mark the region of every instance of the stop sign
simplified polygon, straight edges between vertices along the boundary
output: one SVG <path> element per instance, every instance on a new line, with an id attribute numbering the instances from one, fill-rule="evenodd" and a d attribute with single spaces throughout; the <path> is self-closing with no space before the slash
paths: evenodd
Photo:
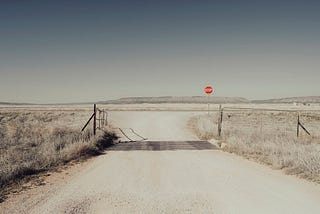
<path id="1" fill-rule="evenodd" d="M 204 91 L 205 91 L 206 94 L 211 94 L 212 93 L 214 89 L 210 86 L 206 86 Z"/>

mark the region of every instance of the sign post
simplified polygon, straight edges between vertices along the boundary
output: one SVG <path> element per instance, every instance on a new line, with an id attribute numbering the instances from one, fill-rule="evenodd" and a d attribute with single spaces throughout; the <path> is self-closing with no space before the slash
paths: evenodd
<path id="1" fill-rule="evenodd" d="M 209 114 L 209 104 L 210 106 L 209 98 L 210 94 L 212 94 L 214 90 L 213 87 L 209 86 L 206 86 L 204 90 L 207 95 L 207 97 L 208 101 L 207 99 L 208 105 L 208 116 Z"/>

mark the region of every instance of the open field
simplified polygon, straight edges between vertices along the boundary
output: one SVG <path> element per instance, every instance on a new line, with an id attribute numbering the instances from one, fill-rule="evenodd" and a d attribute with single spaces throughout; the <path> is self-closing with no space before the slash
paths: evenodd
<path id="1" fill-rule="evenodd" d="M 185 103 L 184 104 L 174 103 L 153 104 L 147 103 L 142 103 L 140 104 L 101 104 L 97 105 L 102 109 L 105 109 L 111 111 L 207 111 L 207 104 Z M 3 111 L 19 110 L 40 111 L 57 111 L 88 112 L 92 110 L 92 105 L 85 104 L 83 105 L 10 105 L 0 105 L 0 110 Z M 274 109 L 283 110 L 316 111 L 320 111 L 320 103 L 310 103 L 310 105 L 306 105 L 298 104 L 300 105 L 288 104 L 269 104 L 241 103 L 239 104 L 222 104 L 223 107 L 230 108 L 245 108 Z M 210 104 L 210 111 L 217 111 L 220 104 Z"/>
<path id="2" fill-rule="evenodd" d="M 191 104 L 193 103 L 187 104 L 172 103 L 162 104 L 152 104 L 146 103 L 144 104 L 103 104 L 99 106 L 108 110 L 117 111 L 207 111 L 207 104 Z M 310 104 L 310 106 L 287 104 L 245 104 L 222 104 L 223 107 L 230 108 L 252 108 L 275 109 L 286 110 L 313 111 L 320 111 L 320 104 L 318 103 Z M 220 104 L 210 104 L 210 111 L 217 111 Z"/>
<path id="3" fill-rule="evenodd" d="M 43 179 L 43 185 L 31 188 L 18 194 L 10 195 L 0 206 L 0 213 L 151 213 L 211 213 L 317 213 L 319 209 L 320 188 L 318 184 L 287 175 L 282 172 L 216 149 L 210 146 L 198 146 L 199 139 L 217 138 L 218 105 L 211 105 L 210 118 L 206 112 L 207 105 L 183 104 L 166 104 L 156 105 L 144 104 L 142 105 L 99 105 L 99 108 L 109 109 L 108 121 L 115 128 L 121 128 L 126 131 L 132 129 L 149 140 L 142 143 L 123 142 L 99 157 L 93 159 L 76 169 L 72 168 L 63 173 L 53 173 L 47 178 Z M 319 146 L 317 137 L 310 138 L 304 135 L 297 140 L 295 136 L 296 114 L 292 112 L 280 111 L 280 113 L 243 109 L 225 111 L 222 130 L 222 140 L 228 143 L 224 150 L 272 165 L 276 169 L 284 169 L 291 173 L 318 182 L 319 176 Z M 65 157 L 79 158 L 78 145 L 95 145 L 79 138 L 79 131 L 92 113 L 92 106 L 88 105 L 81 106 L 43 106 L 1 107 L 1 126 L 6 140 L 2 148 L 10 153 L 1 153 L 1 158 L 6 157 L 13 151 L 20 151 L 10 158 L 22 156 L 16 160 L 44 169 L 45 165 L 63 162 Z M 318 121 L 319 106 L 263 105 L 253 105 L 233 105 L 229 107 L 282 109 L 300 110 L 302 121 L 312 134 L 317 133 Z M 18 133 L 25 137 L 18 141 L 14 141 L 17 137 Z M 33 153 L 21 153 L 24 147 Z M 125 137 L 120 135 L 122 141 L 128 141 Z M 12 167 L 16 162 L 8 162 Z M 35 126 L 40 131 L 34 131 Z"/>
<path id="4" fill-rule="evenodd" d="M 320 183 L 320 111 L 313 110 L 309 111 L 305 109 L 297 111 L 297 109 L 288 108 L 288 111 L 279 107 L 279 111 L 272 110 L 242 109 L 238 109 L 226 108 L 223 112 L 222 132 L 220 137 L 218 137 L 218 123 L 220 115 L 218 112 L 211 113 L 210 116 L 203 114 L 192 118 L 190 123 L 199 138 L 204 139 L 208 139 L 215 138 L 226 143 L 225 151 L 229 151 L 272 166 L 277 169 L 284 169 L 287 173 L 292 174 Z M 299 131 L 299 138 L 297 138 L 297 119 L 298 111 L 300 114 L 300 121 L 312 135 L 310 137 L 300 126 Z"/>

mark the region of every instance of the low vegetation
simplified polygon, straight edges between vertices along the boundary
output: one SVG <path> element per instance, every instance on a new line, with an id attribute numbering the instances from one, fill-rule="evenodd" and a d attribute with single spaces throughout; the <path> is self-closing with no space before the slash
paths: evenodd
<path id="1" fill-rule="evenodd" d="M 28 175 L 34 174 L 68 162 L 100 154 L 103 149 L 111 144 L 117 138 L 112 132 L 101 132 L 95 137 L 93 137 L 91 131 L 88 130 L 81 134 L 80 128 L 87 118 L 79 119 L 75 113 L 69 112 L 49 112 L 35 111 L 31 112 L 25 111 L 17 112 L 0 112 L 0 190 L 10 183 L 14 182 Z M 73 124 L 69 126 L 60 124 L 69 124 Z"/>
<path id="2" fill-rule="evenodd" d="M 235 113 L 225 114 L 225 122 L 223 126 L 222 138 L 217 136 L 217 128 L 218 114 L 212 113 L 209 118 L 208 115 L 201 115 L 193 117 L 190 121 L 191 126 L 199 138 L 207 140 L 214 138 L 226 143 L 227 145 L 223 150 L 233 153 L 252 159 L 262 163 L 270 165 L 274 168 L 278 169 L 282 169 L 287 173 L 297 175 L 300 177 L 320 183 L 320 139 L 317 135 L 312 137 L 305 135 L 301 135 L 298 139 L 295 134 L 296 126 L 294 122 L 290 122 L 295 118 L 290 114 L 282 113 L 276 114 L 268 112 L 260 113 L 244 113 Z M 303 117 L 315 135 L 315 127 L 319 127 L 320 121 L 317 115 L 313 117 L 309 113 L 308 117 Z M 231 120 L 233 116 L 235 119 Z M 262 120 L 259 118 L 265 118 Z"/>
<path id="3" fill-rule="evenodd" d="M 199 138 L 199 139 L 204 140 L 208 140 L 213 138 L 217 138 L 217 122 L 218 122 L 216 114 L 212 115 L 212 112 L 210 116 L 206 115 L 201 115 L 195 116 L 190 119 L 189 124 L 192 128 L 193 130 Z"/>

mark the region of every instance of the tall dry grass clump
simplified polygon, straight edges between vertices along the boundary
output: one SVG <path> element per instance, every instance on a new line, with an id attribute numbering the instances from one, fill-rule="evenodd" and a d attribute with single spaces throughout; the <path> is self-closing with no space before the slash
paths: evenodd
<path id="1" fill-rule="evenodd" d="M 217 119 L 217 115 L 216 113 L 212 113 L 208 116 L 209 115 L 199 115 L 192 117 L 189 121 L 189 125 L 193 130 L 199 138 L 199 139 L 203 140 L 207 140 L 218 137 L 217 136 L 217 125 L 218 127 Z"/>
<path id="2" fill-rule="evenodd" d="M 296 175 L 320 183 L 320 138 L 304 136 L 297 138 L 294 133 L 294 124 L 290 124 L 290 127 L 293 126 L 292 130 L 288 130 L 288 124 L 285 130 L 283 127 L 277 127 L 280 123 L 274 122 L 268 126 L 271 126 L 261 130 L 259 126 L 255 130 L 254 126 L 256 122 L 254 119 L 251 121 L 246 120 L 246 126 L 242 125 L 237 126 L 237 122 L 239 119 L 237 118 L 232 127 L 232 123 L 226 123 L 223 127 L 223 133 L 220 140 L 226 142 L 227 146 L 223 150 L 233 153 L 270 165 L 274 168 L 279 169 L 283 169 L 286 173 Z M 209 119 L 207 115 L 200 115 L 192 118 L 190 122 L 193 129 L 200 139 L 205 139 L 216 138 L 218 115 L 213 115 Z M 242 120 L 248 117 L 247 113 Z M 282 132 L 278 130 L 284 130 Z"/>
<path id="3" fill-rule="evenodd" d="M 272 166 L 273 168 L 280 169 L 284 169 L 289 174 L 294 174 L 320 183 L 320 148 L 319 139 L 305 138 L 298 138 L 282 134 L 276 135 L 268 133 L 264 134 L 258 133 L 238 133 L 238 134 L 230 132 L 224 138 L 228 145 L 224 150 L 247 157 Z"/>
<path id="4" fill-rule="evenodd" d="M 0 115 L 0 189 L 11 182 L 29 175 L 49 169 L 54 166 L 60 165 L 73 160 L 99 154 L 103 148 L 111 144 L 116 137 L 115 134 L 108 132 L 101 132 L 97 137 L 93 137 L 91 131 L 88 130 L 83 133 L 80 132 L 80 126 L 83 124 L 78 124 L 73 127 L 60 125 L 77 119 L 75 113 L 65 112 L 2 112 Z"/>

